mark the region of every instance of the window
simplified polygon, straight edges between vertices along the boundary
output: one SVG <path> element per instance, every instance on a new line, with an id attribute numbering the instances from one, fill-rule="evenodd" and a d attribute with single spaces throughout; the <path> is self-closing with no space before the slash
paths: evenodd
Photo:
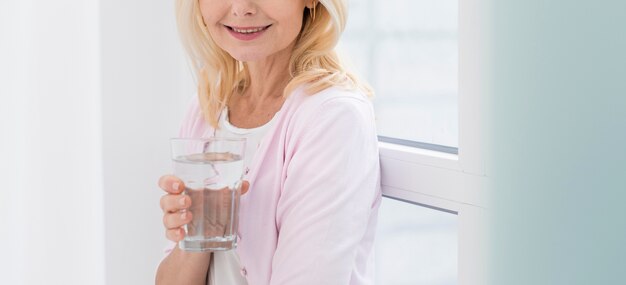
<path id="1" fill-rule="evenodd" d="M 457 218 L 456 213 L 443 210 L 430 208 L 388 198 L 384 198 L 380 208 L 379 222 L 376 235 L 375 254 L 377 259 L 376 284 L 408 284 L 435 285 L 452 285 L 457 284 Z"/>
<path id="2" fill-rule="evenodd" d="M 360 76 L 368 81 L 376 91 L 375 105 L 379 135 L 383 193 L 386 197 L 380 210 L 379 230 L 376 243 L 379 282 L 386 284 L 444 284 L 477 285 L 486 283 L 484 243 L 486 166 L 483 158 L 484 148 L 482 136 L 484 99 L 486 80 L 482 75 L 489 65 L 487 61 L 489 34 L 489 5 L 483 0 L 393 0 L 386 1 L 365 0 L 350 0 L 348 25 L 339 47 L 340 53 Z M 429 244 L 427 240 L 431 233 L 420 232 L 420 226 L 404 218 L 406 214 L 427 224 L 448 227 L 445 237 L 440 236 L 440 241 L 447 240 L 429 254 L 428 260 L 433 260 L 434 252 L 441 263 L 422 272 L 427 276 L 420 276 L 415 265 L 425 261 L 424 257 L 417 254 L 407 257 L 401 249 L 403 243 Z M 406 239 L 388 229 L 398 227 L 406 233 Z M 396 266 L 389 266 L 388 259 L 396 260 Z M 420 251 L 417 247 L 406 251 Z"/>
<path id="3" fill-rule="evenodd" d="M 458 112 L 457 108 L 458 78 L 458 6 L 456 0 L 390 0 L 386 1 L 364 0 L 351 0 L 348 25 L 339 47 L 340 52 L 354 65 L 354 69 L 376 89 L 377 96 L 374 101 L 377 118 L 378 132 L 382 136 L 452 147 L 458 147 Z M 397 121 L 407 122 L 401 125 Z"/>

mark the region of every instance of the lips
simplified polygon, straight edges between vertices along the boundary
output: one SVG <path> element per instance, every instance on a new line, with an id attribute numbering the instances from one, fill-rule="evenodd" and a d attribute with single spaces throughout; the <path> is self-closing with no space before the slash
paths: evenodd
<path id="1" fill-rule="evenodd" d="M 229 32 L 232 36 L 240 40 L 246 40 L 244 41 L 252 40 L 258 37 L 263 34 L 266 30 L 272 26 L 271 23 L 270 25 L 262 26 L 240 27 L 231 26 L 223 25 Z"/>
<path id="2" fill-rule="evenodd" d="M 227 28 L 232 31 L 243 34 L 248 34 L 255 33 L 266 30 L 266 29 L 270 27 L 271 25 L 264 26 L 250 27 L 238 27 L 223 25 Z"/>

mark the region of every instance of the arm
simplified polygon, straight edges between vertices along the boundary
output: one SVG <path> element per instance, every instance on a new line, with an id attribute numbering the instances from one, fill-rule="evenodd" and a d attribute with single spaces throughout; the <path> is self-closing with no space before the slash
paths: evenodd
<path id="1" fill-rule="evenodd" d="M 362 241 L 369 227 L 372 208 L 380 198 L 377 142 L 371 110 L 366 103 L 353 98 L 337 98 L 324 103 L 300 132 L 292 146 L 287 150 L 288 164 L 287 176 L 277 210 L 277 225 L 279 232 L 279 239 L 272 265 L 272 275 L 270 284 L 339 284 L 344 285 L 349 284 L 356 267 L 356 261 Z"/>
<path id="2" fill-rule="evenodd" d="M 157 270 L 156 277 L 156 284 L 206 284 L 206 278 L 211 256 L 210 252 L 198 253 L 184 251 L 174 244 L 173 248 L 165 258 L 161 262 Z M 161 197 L 160 204 L 163 214 L 163 221 L 165 228 L 166 238 L 173 242 L 178 242 L 184 238 L 185 233 L 182 227 L 186 224 L 191 221 L 191 213 L 186 211 L 190 206 L 192 202 L 190 197 L 182 193 L 184 186 L 183 182 L 179 178 L 169 175 L 164 175 L 159 179 L 158 186 L 167 193 Z"/>
<path id="3" fill-rule="evenodd" d="M 196 253 L 182 251 L 176 245 L 170 253 L 160 264 L 157 271 L 155 284 L 162 285 L 171 284 L 182 285 L 180 284 L 189 285 L 195 284 L 200 285 L 206 285 L 209 265 L 211 258 L 210 252 Z"/>

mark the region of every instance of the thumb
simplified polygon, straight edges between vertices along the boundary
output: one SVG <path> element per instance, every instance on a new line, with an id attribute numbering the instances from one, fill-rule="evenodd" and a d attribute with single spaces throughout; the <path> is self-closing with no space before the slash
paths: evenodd
<path id="1" fill-rule="evenodd" d="M 244 180 L 242 183 L 241 190 L 241 195 L 242 195 L 248 192 L 249 186 L 250 185 L 249 182 Z"/>

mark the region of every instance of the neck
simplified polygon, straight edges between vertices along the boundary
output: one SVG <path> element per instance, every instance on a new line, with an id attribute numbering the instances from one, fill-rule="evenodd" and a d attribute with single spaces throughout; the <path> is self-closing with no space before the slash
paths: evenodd
<path id="1" fill-rule="evenodd" d="M 282 97 L 284 89 L 292 77 L 289 73 L 289 62 L 291 54 L 291 47 L 260 61 L 246 62 L 250 77 L 250 82 L 248 89 L 244 95 L 263 100 L 272 97 Z"/>

